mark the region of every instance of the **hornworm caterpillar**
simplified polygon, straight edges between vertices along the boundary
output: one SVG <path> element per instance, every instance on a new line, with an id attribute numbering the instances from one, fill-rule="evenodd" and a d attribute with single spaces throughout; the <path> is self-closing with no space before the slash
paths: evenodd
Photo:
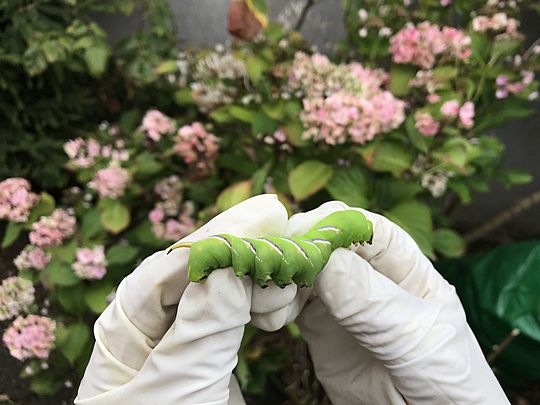
<path id="1" fill-rule="evenodd" d="M 227 234 L 214 235 L 194 243 L 186 242 L 177 243 L 170 248 L 168 253 L 175 249 L 186 247 L 191 248 L 188 263 L 188 276 L 190 281 L 199 282 L 205 279 L 213 270 L 232 266 L 237 277 L 241 277 L 248 274 L 252 275 L 256 283 L 265 288 L 271 279 L 282 288 L 293 282 L 300 286 L 312 286 L 316 276 L 325 266 L 334 250 L 340 247 L 348 248 L 352 245 L 365 242 L 371 243 L 372 235 L 372 224 L 361 212 L 353 210 L 336 211 L 325 217 L 305 234 L 299 237 L 281 237 L 241 238 Z"/>

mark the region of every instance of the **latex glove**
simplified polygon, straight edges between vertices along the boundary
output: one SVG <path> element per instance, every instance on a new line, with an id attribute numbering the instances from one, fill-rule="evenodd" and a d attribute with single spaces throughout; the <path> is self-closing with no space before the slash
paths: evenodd
<path id="1" fill-rule="evenodd" d="M 507 404 L 508 400 L 486 361 L 478 344 L 466 321 L 464 311 L 453 287 L 440 276 L 409 235 L 396 225 L 380 215 L 361 210 L 373 224 L 374 232 L 373 243 L 362 246 L 355 252 L 345 249 L 337 249 L 317 279 L 312 292 L 313 299 L 302 311 L 297 321 L 302 334 L 308 344 L 317 375 L 334 404 L 402 404 L 406 403 L 447 404 Z M 330 202 L 309 213 L 295 215 L 289 220 L 287 235 L 302 235 L 322 218 L 334 211 L 352 208 L 340 202 Z M 295 314 L 305 297 L 299 295 L 291 306 L 290 319 L 294 318 Z"/>
<path id="2" fill-rule="evenodd" d="M 187 276 L 188 249 L 177 249 L 168 255 L 163 250 L 144 260 L 138 268 L 120 283 L 114 300 L 95 323 L 94 330 L 96 343 L 76 398 L 76 404 L 116 404 L 122 403 L 145 404 L 226 404 L 229 396 L 229 385 L 245 324 L 250 320 L 249 309 L 253 300 L 260 302 L 256 307 L 265 313 L 254 314 L 261 319 L 273 316 L 272 308 L 281 308 L 291 301 L 291 295 L 257 297 L 258 289 L 253 290 L 250 278 L 237 279 L 230 269 L 217 270 L 203 283 L 189 283 Z M 274 195 L 264 195 L 251 198 L 226 211 L 183 240 L 194 242 L 217 233 L 228 233 L 248 237 L 283 234 L 287 223 L 287 211 Z M 234 378 L 231 383 L 231 405 L 244 403 Z M 280 296 L 287 301 L 280 304 Z"/>

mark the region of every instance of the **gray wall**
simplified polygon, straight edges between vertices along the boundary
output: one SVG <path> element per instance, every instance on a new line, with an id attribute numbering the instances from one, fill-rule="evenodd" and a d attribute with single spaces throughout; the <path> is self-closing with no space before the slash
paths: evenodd
<path id="1" fill-rule="evenodd" d="M 496 135 L 502 139 L 507 148 L 507 166 L 527 170 L 535 176 L 535 181 L 530 184 L 507 189 L 495 184 L 488 193 L 478 193 L 470 205 L 457 209 L 453 215 L 456 227 L 464 231 L 470 230 L 525 196 L 540 189 L 540 103 L 536 103 L 537 113 L 528 119 L 513 122 L 497 131 Z M 185 44 L 202 45 L 212 45 L 218 43 L 224 43 L 227 39 L 226 19 L 228 4 L 227 0 L 170 0 L 171 6 L 176 18 L 178 36 Z M 302 30 L 303 34 L 322 51 L 330 51 L 332 43 L 341 38 L 344 32 L 341 19 L 342 13 L 341 0 L 322 0 L 310 10 Z M 491 235 L 491 239 L 499 241 L 518 238 L 540 238 L 540 204 L 525 213 L 517 217 L 509 224 Z M 129 17 L 99 17 L 100 21 L 111 35 L 112 40 L 120 38 L 133 29 L 139 27 L 142 23 L 139 14 Z M 305 0 L 269 0 L 271 19 L 294 22 Z M 529 13 L 523 18 L 523 28 L 531 41 L 540 37 L 540 19 L 537 14 Z"/>

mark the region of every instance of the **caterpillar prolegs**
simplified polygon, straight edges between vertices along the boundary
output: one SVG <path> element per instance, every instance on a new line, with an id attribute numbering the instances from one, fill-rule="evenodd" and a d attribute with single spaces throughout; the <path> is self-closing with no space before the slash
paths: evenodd
<path id="1" fill-rule="evenodd" d="M 282 288 L 293 282 L 299 286 L 312 286 L 317 275 L 326 265 L 332 252 L 339 247 L 347 248 L 355 244 L 367 242 L 371 244 L 372 234 L 372 224 L 361 212 L 353 210 L 345 210 L 332 213 L 320 221 L 305 234 L 298 237 L 278 237 L 242 238 L 227 234 L 215 235 L 194 243 L 178 243 L 172 246 L 167 253 L 178 248 L 186 247 L 190 248 L 188 263 L 188 276 L 190 281 L 199 282 L 205 279 L 214 270 L 220 268 L 233 267 L 236 276 L 251 275 L 257 284 L 265 288 L 271 279 Z"/>

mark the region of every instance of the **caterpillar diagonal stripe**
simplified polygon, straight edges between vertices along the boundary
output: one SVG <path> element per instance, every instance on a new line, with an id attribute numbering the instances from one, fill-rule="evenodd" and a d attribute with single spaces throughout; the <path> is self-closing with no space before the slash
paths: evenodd
<path id="1" fill-rule="evenodd" d="M 332 213 L 320 221 L 305 234 L 299 237 L 278 237 L 272 236 L 256 238 L 242 238 L 227 234 L 215 235 L 194 243 L 183 242 L 173 245 L 168 252 L 180 248 L 190 248 L 188 263 L 188 276 L 191 282 L 202 282 L 214 269 L 232 267 L 237 276 L 251 275 L 256 283 L 263 287 L 271 280 L 282 288 L 293 282 L 301 287 L 312 286 L 317 275 L 326 265 L 332 252 L 339 247 L 347 248 L 363 242 L 371 243 L 372 235 L 372 224 L 361 212 L 353 210 L 345 210 Z"/>

